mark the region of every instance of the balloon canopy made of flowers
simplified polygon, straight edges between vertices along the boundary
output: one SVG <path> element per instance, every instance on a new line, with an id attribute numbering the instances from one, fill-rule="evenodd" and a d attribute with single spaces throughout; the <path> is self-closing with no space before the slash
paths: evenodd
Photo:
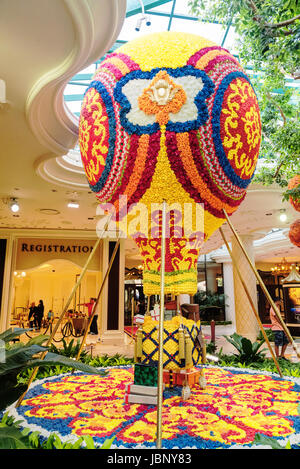
<path id="1" fill-rule="evenodd" d="M 96 72 L 84 96 L 79 125 L 79 143 L 83 163 L 89 184 L 101 204 L 112 210 L 120 231 L 134 238 L 143 259 L 143 282 L 145 295 L 160 294 L 160 287 L 162 203 L 165 201 L 167 217 L 165 267 L 165 292 L 175 294 L 185 293 L 194 294 L 197 289 L 197 261 L 201 246 L 225 221 L 224 208 L 230 217 L 246 196 L 246 190 L 253 177 L 258 158 L 261 138 L 260 114 L 256 96 L 249 79 L 239 63 L 228 51 L 199 36 L 185 33 L 164 32 L 147 35 L 127 43 L 105 58 Z"/>

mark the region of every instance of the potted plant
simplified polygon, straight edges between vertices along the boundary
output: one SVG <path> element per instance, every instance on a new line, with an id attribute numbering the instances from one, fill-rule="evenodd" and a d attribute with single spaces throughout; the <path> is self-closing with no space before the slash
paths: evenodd
<path id="1" fill-rule="evenodd" d="M 215 293 L 208 291 L 207 292 L 203 291 L 198 291 L 194 297 L 194 302 L 199 304 L 200 315 L 201 321 L 220 320 L 224 320 L 225 304 L 225 294 Z"/>

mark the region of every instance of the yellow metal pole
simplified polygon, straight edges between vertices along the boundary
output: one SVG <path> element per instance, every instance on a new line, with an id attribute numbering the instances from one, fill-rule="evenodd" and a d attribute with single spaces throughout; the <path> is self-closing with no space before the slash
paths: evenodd
<path id="1" fill-rule="evenodd" d="M 60 316 L 46 344 L 47 348 L 52 342 L 53 338 L 57 332 L 58 328 L 61 323 L 77 289 L 81 282 L 87 270 L 88 266 L 94 255 L 108 227 L 110 221 L 112 217 L 111 214 L 107 221 L 90 254 L 77 281 L 73 288 Z M 28 382 L 27 388 L 23 394 L 19 398 L 16 404 L 16 407 L 19 407 L 23 400 L 31 384 L 35 378 L 37 374 L 39 368 L 37 365 L 33 370 Z M 48 352 L 46 351 L 41 354 L 40 360 L 43 360 Z"/>
<path id="2" fill-rule="evenodd" d="M 133 326 L 135 310 L 135 300 L 133 295 L 131 302 L 131 338 L 130 343 L 131 345 L 134 341 Z"/>
<path id="3" fill-rule="evenodd" d="M 273 309 L 287 336 L 298 358 L 300 358 L 300 354 L 292 337 L 288 329 L 281 316 L 279 311 L 260 276 L 255 266 L 248 255 L 234 227 L 233 226 L 225 209 L 223 211 L 229 226 L 234 236 L 243 252 L 250 266 L 266 297 L 269 303 Z"/>
<path id="4" fill-rule="evenodd" d="M 232 262 L 238 275 L 240 281 L 243 287 L 252 309 L 255 316 L 259 325 L 260 329 L 267 344 L 272 357 L 279 374 L 282 378 L 282 373 L 280 369 L 279 365 L 272 348 L 268 338 L 262 324 L 257 311 L 250 294 L 245 282 L 243 279 L 241 274 L 237 263 L 229 246 L 224 233 L 221 227 L 220 226 L 219 230 L 224 241 L 228 251 L 232 260 Z"/>
<path id="5" fill-rule="evenodd" d="M 161 266 L 160 281 L 161 285 L 160 296 L 160 306 L 159 329 L 159 334 L 158 369 L 158 390 L 157 413 L 157 434 L 156 447 L 161 450 L 162 438 L 162 413 L 163 391 L 163 341 L 164 319 L 164 301 L 165 279 L 165 248 L 166 226 L 166 203 L 167 202 L 163 201 L 162 214 L 162 227 L 161 250 Z"/>
<path id="6" fill-rule="evenodd" d="M 110 261 L 100 288 L 96 301 L 93 306 L 93 308 L 91 316 L 89 319 L 87 327 L 84 333 L 82 341 L 80 345 L 76 359 L 77 360 L 79 360 L 80 355 L 82 351 L 87 335 L 91 325 L 93 319 L 100 299 L 105 285 L 114 261 L 116 255 L 120 244 L 120 240 L 118 240 L 114 248 Z M 72 374 L 74 371 L 73 369 Z"/>

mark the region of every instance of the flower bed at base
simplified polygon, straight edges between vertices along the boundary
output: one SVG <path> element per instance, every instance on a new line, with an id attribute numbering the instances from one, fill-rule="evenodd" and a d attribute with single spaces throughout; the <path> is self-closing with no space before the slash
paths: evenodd
<path id="1" fill-rule="evenodd" d="M 300 443 L 300 418 L 297 411 L 300 395 L 300 378 L 281 378 L 275 374 L 247 369 L 223 368 L 205 365 L 206 389 L 202 391 L 197 384 L 192 390 L 190 400 L 182 401 L 180 388 L 168 389 L 164 391 L 162 448 L 167 449 L 177 448 L 220 449 L 253 447 L 253 441 L 256 433 L 273 438 L 284 446 L 288 440 L 295 449 Z M 137 404 L 126 405 L 124 401 L 125 385 L 133 381 L 133 366 L 107 368 L 110 372 L 104 377 L 79 373 L 55 376 L 34 382 L 19 408 L 11 406 L 5 411 L 18 420 L 23 427 L 39 432 L 41 436 L 47 438 L 53 431 L 64 441 L 74 441 L 83 435 L 91 435 L 95 442 L 101 444 L 107 438 L 116 435 L 112 448 L 155 448 L 156 418 L 156 407 Z"/>

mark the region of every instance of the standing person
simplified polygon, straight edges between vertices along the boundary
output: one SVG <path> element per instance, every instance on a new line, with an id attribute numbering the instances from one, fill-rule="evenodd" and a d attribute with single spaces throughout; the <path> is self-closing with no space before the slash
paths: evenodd
<path id="1" fill-rule="evenodd" d="M 36 309 L 35 302 L 32 302 L 30 308 L 29 307 L 29 312 L 28 319 L 30 328 L 33 328 L 35 320 L 35 313 Z"/>
<path id="2" fill-rule="evenodd" d="M 91 297 L 89 303 L 78 304 L 77 306 L 86 306 L 88 309 L 88 316 L 90 320 L 90 316 L 91 317 L 96 299 Z M 98 335 L 98 330 L 97 321 L 98 315 L 95 314 L 92 321 L 90 328 L 90 334 L 94 335 Z"/>
<path id="3" fill-rule="evenodd" d="M 271 324 L 272 324 L 271 328 L 274 333 L 275 351 L 276 357 L 279 358 L 287 359 L 284 355 L 286 349 L 289 342 L 289 341 L 286 335 L 282 326 L 277 317 L 273 308 L 271 306 L 270 311 L 270 316 Z M 276 298 L 274 302 L 280 312 L 281 301 L 280 298 Z M 280 346 L 281 348 L 281 354 L 280 351 Z"/>
<path id="4" fill-rule="evenodd" d="M 50 309 L 47 314 L 47 316 L 46 323 L 47 327 L 53 323 L 54 319 L 54 314 L 52 310 Z"/>
<path id="5" fill-rule="evenodd" d="M 40 300 L 38 305 L 37 307 L 36 316 L 37 326 L 38 330 L 40 330 L 42 322 L 42 321 L 44 314 L 44 305 L 42 300 Z"/>

